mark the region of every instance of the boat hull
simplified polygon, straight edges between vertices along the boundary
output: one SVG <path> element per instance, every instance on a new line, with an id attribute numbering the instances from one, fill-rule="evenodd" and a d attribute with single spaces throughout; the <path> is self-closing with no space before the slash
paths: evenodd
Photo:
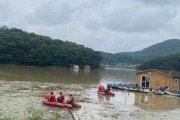
<path id="1" fill-rule="evenodd" d="M 107 92 L 103 91 L 97 91 L 98 94 L 104 95 L 113 95 L 114 96 L 115 95 L 114 91 L 108 91 L 108 94 L 105 93 Z"/>
<path id="2" fill-rule="evenodd" d="M 164 91 L 164 93 L 170 95 L 180 97 L 180 91 L 179 93 L 175 93 L 168 91 Z"/>
<path id="3" fill-rule="evenodd" d="M 81 106 L 81 105 L 76 103 L 73 107 L 72 105 L 65 102 L 59 102 L 61 103 L 57 102 L 50 102 L 47 98 L 43 98 L 42 100 L 43 104 L 53 106 L 64 108 L 71 108 L 75 107 L 80 108 Z"/>

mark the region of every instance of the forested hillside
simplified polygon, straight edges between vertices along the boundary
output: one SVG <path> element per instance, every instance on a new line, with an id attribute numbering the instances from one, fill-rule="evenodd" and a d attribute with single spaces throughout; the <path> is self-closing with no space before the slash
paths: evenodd
<path id="1" fill-rule="evenodd" d="M 142 70 L 149 69 L 162 69 L 175 70 L 180 71 L 180 52 L 175 54 L 174 54 L 164 57 L 158 57 L 151 60 L 147 61 L 141 65 L 136 68 Z"/>
<path id="2" fill-rule="evenodd" d="M 138 60 L 146 61 L 156 57 L 162 56 L 166 56 L 172 54 L 176 54 L 174 53 L 180 52 L 180 40 L 178 39 L 170 39 L 168 40 L 167 40 L 163 42 L 156 44 L 144 49 L 141 51 L 132 52 L 126 53 L 128 55 L 132 57 L 133 58 L 140 59 Z"/>
<path id="3" fill-rule="evenodd" d="M 103 59 L 103 63 L 105 64 L 114 65 L 118 65 L 119 63 L 136 64 L 141 64 L 146 61 L 153 59 L 153 58 L 166 56 L 180 52 L 180 40 L 178 39 L 170 39 L 160 43 L 156 44 L 142 50 L 143 51 L 128 52 L 112 54 L 113 53 L 102 53 Z"/>
<path id="4" fill-rule="evenodd" d="M 126 54 L 121 53 L 117 53 L 115 54 L 102 52 L 101 54 L 102 54 L 103 59 L 102 63 L 108 65 L 106 64 L 110 65 L 115 66 L 122 63 L 133 64 L 140 63 L 141 61 L 131 57 L 132 56 L 130 56 Z"/>
<path id="5" fill-rule="evenodd" d="M 102 59 L 100 52 L 95 51 L 89 48 L 87 48 L 82 45 L 78 45 L 72 42 L 64 41 L 55 39 L 51 39 L 50 37 L 38 35 L 34 33 L 28 33 L 19 29 L 15 28 L 10 29 L 5 26 L 4 26 L 0 28 L 0 63 L 5 63 L 20 64 L 27 65 L 48 66 L 53 66 L 70 67 L 71 64 L 76 64 L 82 67 L 85 65 L 90 65 L 92 69 L 93 68 L 98 68 Z"/>

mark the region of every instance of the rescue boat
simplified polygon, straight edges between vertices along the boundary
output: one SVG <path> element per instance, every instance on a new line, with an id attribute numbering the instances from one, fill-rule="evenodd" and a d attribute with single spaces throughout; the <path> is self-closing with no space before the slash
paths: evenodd
<path id="1" fill-rule="evenodd" d="M 106 92 L 104 91 L 97 91 L 97 93 L 103 95 L 115 95 L 114 91 L 108 91 L 108 93 L 106 94 Z"/>
<path id="2" fill-rule="evenodd" d="M 49 98 L 43 98 L 42 100 L 43 104 L 53 106 L 65 108 L 71 108 L 76 107 L 77 108 L 81 108 L 81 105 L 77 103 L 74 104 L 76 105 L 72 105 L 65 102 L 59 102 L 61 103 L 57 102 L 51 102 L 47 99 Z"/>

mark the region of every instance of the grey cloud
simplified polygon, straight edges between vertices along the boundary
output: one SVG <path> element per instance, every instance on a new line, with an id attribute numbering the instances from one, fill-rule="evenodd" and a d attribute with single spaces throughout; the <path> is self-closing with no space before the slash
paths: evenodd
<path id="1" fill-rule="evenodd" d="M 155 30 L 162 29 L 166 28 L 167 24 L 172 25 L 171 22 L 173 22 L 173 21 L 177 14 L 177 12 L 172 12 L 172 10 L 167 8 L 153 7 L 147 7 L 145 8 L 141 6 L 139 6 L 139 7 L 126 10 L 127 9 L 112 12 L 110 15 L 106 15 L 106 18 L 104 22 L 104 25 L 109 28 L 113 30 L 131 32 L 137 32 L 150 31 Z"/>
<path id="2" fill-rule="evenodd" d="M 28 16 L 27 15 L 27 19 L 30 23 L 33 22 L 31 23 L 36 24 L 53 25 L 58 25 L 62 24 L 67 23 L 71 20 L 75 19 L 74 17 L 73 19 L 73 14 L 75 14 L 75 11 L 78 9 L 70 4 L 66 4 L 68 3 L 61 1 L 57 1 L 51 2 L 53 1 L 49 1 L 44 3 L 34 12 L 34 13 Z"/>
<path id="3" fill-rule="evenodd" d="M 0 4 L 0 22 L 2 22 L 10 19 L 11 18 L 10 15 L 8 15 L 9 12 L 7 8 L 11 8 L 10 7 L 7 2 L 2 2 L 4 3 Z"/>
<path id="4" fill-rule="evenodd" d="M 140 50 L 151 45 L 165 40 L 171 38 L 178 38 L 180 37 L 179 33 L 180 31 L 178 26 L 180 25 L 180 9 L 178 0 L 158 0 L 90 0 L 54 0 L 56 1 L 48 0 L 33 0 L 29 1 L 19 0 L 8 0 L 4 1 L 0 1 L 0 25 L 6 25 L 10 27 L 16 27 L 24 30 L 30 32 L 34 32 L 38 34 L 49 36 L 53 38 L 72 41 L 78 44 L 82 44 L 87 47 L 97 50 L 116 53 L 117 52 L 122 52 L 129 51 Z"/>
<path id="5" fill-rule="evenodd" d="M 147 5 L 158 5 L 162 6 L 167 5 L 177 4 L 180 3 L 180 1 L 178 0 L 135 0 L 141 2 Z"/>

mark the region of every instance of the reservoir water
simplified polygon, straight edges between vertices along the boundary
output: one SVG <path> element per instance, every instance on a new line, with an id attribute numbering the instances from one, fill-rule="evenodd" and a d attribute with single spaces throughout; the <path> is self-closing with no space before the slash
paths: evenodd
<path id="1" fill-rule="evenodd" d="M 81 70 L 75 70 L 64 68 L 39 67 L 31 66 L 5 65 L 0 65 L 0 86 L 1 84 L 0 93 L 1 96 L 0 101 L 0 114 L 7 113 L 4 115 L 22 115 L 22 111 L 24 111 L 31 106 L 37 107 L 40 109 L 47 109 L 49 110 L 54 109 L 48 106 L 44 106 L 41 102 L 41 100 L 44 96 L 48 95 L 50 91 L 54 91 L 57 96 L 59 91 L 63 91 L 67 98 L 70 93 L 72 93 L 76 96 L 77 100 L 83 107 L 79 110 L 75 110 L 74 113 L 75 114 L 82 117 L 81 119 L 118 119 L 155 119 L 153 120 L 165 119 L 170 120 L 175 119 L 179 119 L 180 115 L 180 98 L 167 95 L 156 95 L 152 93 L 140 93 L 117 90 L 114 90 L 116 95 L 114 97 L 110 96 L 103 96 L 97 94 L 97 88 L 99 84 L 105 85 L 109 83 L 133 83 L 135 78 L 136 71 L 132 70 L 114 69 L 102 69 L 86 71 L 79 69 Z M 87 114 L 87 110 L 91 112 L 91 114 Z M 82 116 L 86 113 L 85 117 Z M 32 101 L 34 102 L 27 102 Z"/>

